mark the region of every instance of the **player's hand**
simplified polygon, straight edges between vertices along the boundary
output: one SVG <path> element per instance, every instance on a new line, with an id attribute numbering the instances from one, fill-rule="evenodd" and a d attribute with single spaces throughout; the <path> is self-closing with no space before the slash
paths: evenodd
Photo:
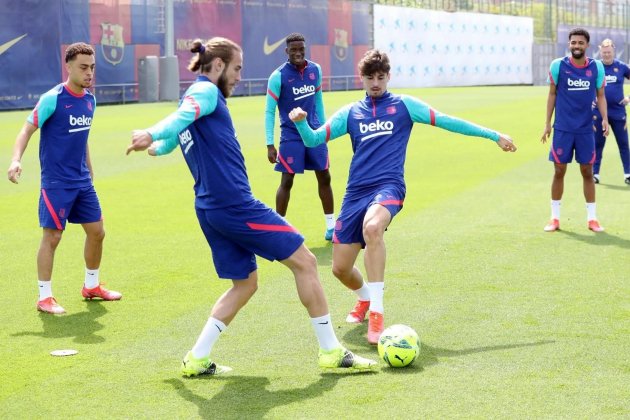
<path id="1" fill-rule="evenodd" d="M 620 103 L 620 104 L 625 106 L 629 104 L 630 102 L 630 96 L 625 96 Z"/>
<path id="2" fill-rule="evenodd" d="M 303 110 L 299 107 L 292 109 L 289 114 L 289 118 L 294 122 L 302 121 L 302 120 L 306 119 L 307 115 L 308 115 L 306 111 Z"/>
<path id="3" fill-rule="evenodd" d="M 603 134 L 606 138 L 608 136 L 609 132 L 609 125 L 607 120 L 602 120 L 602 128 Z"/>
<path id="4" fill-rule="evenodd" d="M 541 138 L 541 142 L 544 144 L 546 143 L 551 133 L 551 124 L 546 123 L 548 124 L 545 125 L 545 129 Z"/>
<path id="5" fill-rule="evenodd" d="M 277 162 L 277 151 L 274 145 L 267 145 L 268 159 L 271 164 L 272 162 L 272 164 Z"/>
<path id="6" fill-rule="evenodd" d="M 127 156 L 132 151 L 141 151 L 145 150 L 150 147 L 153 142 L 152 137 L 148 131 L 144 130 L 134 130 L 132 133 L 132 139 L 131 143 L 128 147 L 126 152 Z"/>
<path id="7" fill-rule="evenodd" d="M 153 142 L 149 147 L 147 150 L 147 153 L 151 156 L 157 156 L 157 149 L 158 145 L 157 142 Z"/>
<path id="8" fill-rule="evenodd" d="M 16 184 L 17 184 L 22 172 L 21 163 L 18 161 L 13 160 L 15 161 L 12 161 L 8 170 L 8 180 Z"/>
<path id="9" fill-rule="evenodd" d="M 503 134 L 499 134 L 500 138 L 497 144 L 503 151 L 508 152 L 515 152 L 517 149 L 512 140 L 508 135 Z"/>

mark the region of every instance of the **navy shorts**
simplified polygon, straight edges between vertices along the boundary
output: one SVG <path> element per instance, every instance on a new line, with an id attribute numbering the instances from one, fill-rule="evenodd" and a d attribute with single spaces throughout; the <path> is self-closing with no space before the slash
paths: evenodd
<path id="1" fill-rule="evenodd" d="M 379 187 L 368 192 L 352 193 L 347 193 L 343 200 L 341 210 L 336 222 L 335 231 L 333 237 L 333 242 L 344 244 L 361 243 L 362 247 L 366 247 L 363 235 L 363 222 L 368 209 L 374 204 L 378 204 L 384 207 L 390 212 L 392 219 L 402 210 L 405 194 L 405 190 L 396 185 L 388 184 Z"/>
<path id="2" fill-rule="evenodd" d="M 203 232 L 211 249 L 216 272 L 220 278 L 237 280 L 248 278 L 250 273 L 257 270 L 256 255 L 271 261 L 288 259 L 304 242 L 303 236 L 281 216 L 260 201 L 255 200 L 245 205 L 215 209 L 196 209 L 197 216 Z"/>
<path id="3" fill-rule="evenodd" d="M 577 134 L 559 130 L 554 130 L 552 142 L 549 155 L 549 160 L 558 163 L 566 164 L 571 162 L 575 152 L 575 160 L 581 164 L 593 164 L 596 158 L 594 132 Z"/>
<path id="4" fill-rule="evenodd" d="M 102 212 L 98 198 L 94 188 L 91 184 L 90 186 L 70 189 L 42 188 L 40 193 L 39 208 L 39 220 L 41 228 L 49 228 L 59 230 L 64 230 L 67 222 L 79 224 L 98 222 L 102 220 Z"/>
<path id="5" fill-rule="evenodd" d="M 275 167 L 275 171 L 293 174 L 297 173 L 301 174 L 306 170 L 322 171 L 329 169 L 329 158 L 327 145 L 323 144 L 313 148 L 307 147 L 300 141 L 284 141 L 280 143 L 277 160 Z"/>

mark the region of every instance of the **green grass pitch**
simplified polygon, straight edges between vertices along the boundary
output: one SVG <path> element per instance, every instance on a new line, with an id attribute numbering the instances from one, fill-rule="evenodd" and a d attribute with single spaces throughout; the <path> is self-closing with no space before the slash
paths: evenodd
<path id="1" fill-rule="evenodd" d="M 569 165 L 562 208 L 561 231 L 549 234 L 541 230 L 548 219 L 552 165 L 547 159 L 548 145 L 541 145 L 547 90 L 542 87 L 476 87 L 392 91 L 414 94 L 437 109 L 510 134 L 520 150 L 507 155 L 489 141 L 456 135 L 430 126 L 416 125 L 409 143 L 406 166 L 407 196 L 404 209 L 386 232 L 387 257 L 385 305 L 387 325 L 399 323 L 414 327 L 422 339 L 421 355 L 414 365 L 404 369 L 387 368 L 383 362 L 375 374 L 323 374 L 316 365 L 316 341 L 305 310 L 300 306 L 290 271 L 280 264 L 259 260 L 260 289 L 215 346 L 212 358 L 235 369 L 227 376 L 189 380 L 179 377 L 179 361 L 196 340 L 214 302 L 230 284 L 216 278 L 209 250 L 194 216 L 192 180 L 179 151 L 157 159 L 142 153 L 124 156 L 132 129 L 149 126 L 175 109 L 174 103 L 98 107 L 90 136 L 90 149 L 107 232 L 100 276 L 107 286 L 124 294 L 122 302 L 86 302 L 79 296 L 83 278 L 83 230 L 70 224 L 56 253 L 53 292 L 69 314 L 57 317 L 36 313 L 36 253 L 41 236 L 37 218 L 39 134 L 34 135 L 24 157 L 21 184 L 0 182 L 0 418 L 368 418 L 621 418 L 630 416 L 630 217 L 630 188 L 624 182 L 616 145 L 610 137 L 597 190 L 598 217 L 607 231 L 597 235 L 586 229 L 586 213 L 577 164 Z M 296 177 L 287 218 L 307 237 L 307 244 L 318 257 L 320 272 L 339 339 L 352 351 L 376 358 L 377 351 L 365 341 L 366 326 L 343 323 L 355 299 L 331 274 L 331 246 L 323 240 L 324 220 L 313 174 Z M 280 177 L 267 161 L 264 134 L 264 97 L 230 98 L 229 102 L 255 196 L 272 206 Z M 337 214 L 341 203 L 352 151 L 347 137 L 329 143 Z M 0 113 L 2 163 L 8 168 L 14 139 L 29 111 Z M 363 96 L 363 92 L 324 93 L 327 114 Z M 70 357 L 50 357 L 50 350 L 76 348 L 80 353 Z"/>

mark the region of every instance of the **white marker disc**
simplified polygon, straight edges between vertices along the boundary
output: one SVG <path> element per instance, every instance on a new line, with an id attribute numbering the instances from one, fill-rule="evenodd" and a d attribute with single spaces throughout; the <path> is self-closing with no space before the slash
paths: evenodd
<path id="1" fill-rule="evenodd" d="M 74 355 L 78 353 L 78 351 L 73 349 L 64 349 L 62 350 L 55 350 L 50 353 L 53 356 L 69 356 Z"/>

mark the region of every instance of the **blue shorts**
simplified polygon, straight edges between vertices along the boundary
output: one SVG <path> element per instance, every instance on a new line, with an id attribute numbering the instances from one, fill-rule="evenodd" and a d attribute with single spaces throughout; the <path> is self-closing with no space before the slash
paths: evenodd
<path id="1" fill-rule="evenodd" d="M 574 154 L 577 162 L 581 164 L 593 164 L 596 158 L 594 133 L 581 133 L 577 134 L 559 130 L 554 130 L 552 144 L 550 149 L 549 160 L 558 163 L 566 164 L 571 162 Z"/>
<path id="2" fill-rule="evenodd" d="M 211 249 L 215 268 L 219 278 L 238 280 L 248 278 L 250 273 L 257 269 L 256 254 L 270 261 L 287 259 L 299 248 L 304 241 L 303 236 L 281 216 L 258 200 L 254 200 L 246 205 L 214 209 L 196 209 L 197 216 L 203 232 Z"/>
<path id="3" fill-rule="evenodd" d="M 336 222 L 335 231 L 333 237 L 333 243 L 349 244 L 356 243 L 361 243 L 362 247 L 366 246 L 363 235 L 363 222 L 368 209 L 374 204 L 378 204 L 383 206 L 390 212 L 392 219 L 402 210 L 405 194 L 405 190 L 396 185 L 388 184 L 368 192 L 352 193 L 347 193 L 343 200 L 341 210 Z"/>
<path id="4" fill-rule="evenodd" d="M 307 170 L 321 171 L 329 169 L 329 158 L 327 145 L 323 144 L 313 148 L 307 147 L 300 141 L 284 141 L 280 143 L 277 160 L 275 167 L 275 171 L 293 174 L 298 173 L 300 174 Z"/>
<path id="5" fill-rule="evenodd" d="M 79 224 L 98 222 L 102 220 L 102 212 L 98 198 L 96 193 L 94 187 L 91 185 L 86 187 L 69 189 L 61 189 L 41 188 L 39 204 L 39 220 L 41 228 L 47 228 L 59 230 L 64 230 L 67 222 Z"/>

